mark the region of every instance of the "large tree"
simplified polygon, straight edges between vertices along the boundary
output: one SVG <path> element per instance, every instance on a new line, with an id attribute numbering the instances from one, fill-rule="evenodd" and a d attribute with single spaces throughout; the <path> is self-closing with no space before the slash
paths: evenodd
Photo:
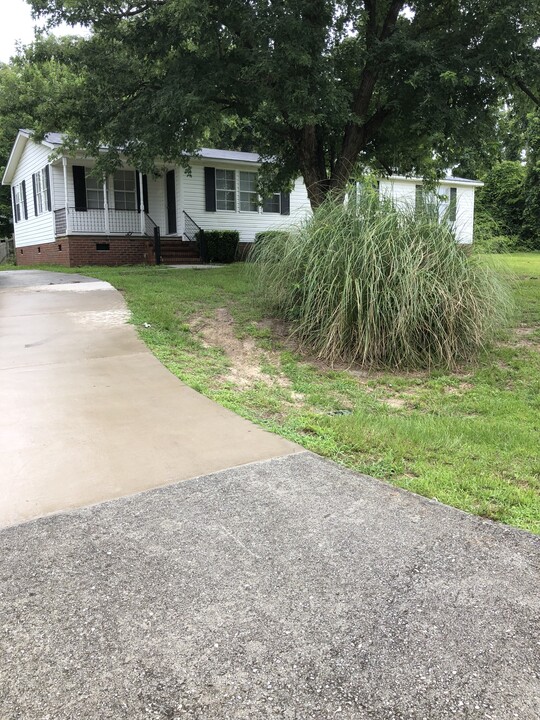
<path id="1" fill-rule="evenodd" d="M 20 59 L 21 72 L 53 55 L 68 65 L 75 80 L 62 99 L 35 121 L 40 129 L 65 129 L 95 155 L 100 145 L 119 148 L 140 167 L 150 171 L 155 158 L 176 160 L 210 142 L 256 150 L 270 162 L 263 175 L 268 185 L 283 185 L 300 172 L 306 183 L 312 205 L 317 206 L 329 191 L 342 188 L 358 164 L 431 176 L 462 159 L 469 150 L 484 143 L 496 125 L 500 98 L 512 91 L 535 96 L 527 80 L 539 65 L 540 6 L 536 0 L 425 0 L 410 3 L 394 0 L 29 0 L 37 17 L 46 17 L 51 25 L 64 21 L 91 29 L 88 39 L 59 47 L 39 42 Z M 113 150 L 106 160 L 115 161 Z"/>

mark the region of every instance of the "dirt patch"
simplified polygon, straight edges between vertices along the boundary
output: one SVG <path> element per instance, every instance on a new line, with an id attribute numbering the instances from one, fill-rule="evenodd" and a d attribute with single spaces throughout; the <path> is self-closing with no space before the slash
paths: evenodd
<path id="1" fill-rule="evenodd" d="M 402 397 L 396 397 L 390 397 L 378 398 L 381 402 L 390 407 L 394 409 L 402 409 L 406 407 L 408 403 L 406 399 Z"/>
<path id="2" fill-rule="evenodd" d="M 467 382 L 462 382 L 455 386 L 446 386 L 444 389 L 445 394 L 451 395 L 455 395 L 460 396 L 474 388 L 474 384 Z"/>
<path id="3" fill-rule="evenodd" d="M 227 308 L 218 308 L 212 317 L 196 316 L 189 324 L 191 329 L 201 337 L 203 344 L 207 347 L 219 347 L 224 351 L 230 363 L 230 370 L 221 379 L 226 382 L 232 382 L 240 388 L 246 388 L 261 382 L 269 386 L 288 388 L 292 386 L 288 378 L 281 374 L 270 374 L 262 370 L 262 366 L 267 365 L 279 368 L 280 362 L 279 353 L 261 348 L 257 345 L 256 340 L 249 336 L 240 338 L 236 335 L 234 320 Z M 303 397 L 302 393 L 291 392 L 291 400 L 296 404 L 301 404 Z"/>
<path id="4" fill-rule="evenodd" d="M 540 350 L 540 338 L 538 334 L 539 330 L 538 326 L 520 326 L 514 330 L 513 336 L 509 339 L 498 344 L 502 347 L 509 347 L 513 348 L 520 347 L 536 350 Z"/>

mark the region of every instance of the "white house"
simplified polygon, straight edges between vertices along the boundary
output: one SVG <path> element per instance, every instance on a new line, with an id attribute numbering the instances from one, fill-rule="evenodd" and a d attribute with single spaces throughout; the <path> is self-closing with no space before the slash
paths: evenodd
<path id="1" fill-rule="evenodd" d="M 155 263 L 154 229 L 158 227 L 161 235 L 160 260 L 169 263 L 194 262 L 200 261 L 194 237 L 199 230 L 238 230 L 240 237 L 240 251 L 247 249 L 260 231 L 287 228 L 303 219 L 311 210 L 302 178 L 297 179 L 291 193 L 276 193 L 262 202 L 256 191 L 259 156 L 252 153 L 206 149 L 190 160 L 191 174 L 186 174 L 181 166 L 163 165 L 161 176 L 156 178 L 140 174 L 127 164 L 109 177 L 101 179 L 92 174 L 93 159 L 68 155 L 61 152 L 62 136 L 52 132 L 41 142 L 34 142 L 31 131 L 22 130 L 18 133 L 1 182 L 11 185 L 15 234 L 15 256 L 19 264 L 55 263 L 65 265 Z M 481 184 L 474 181 L 450 178 L 440 188 L 453 202 L 457 237 L 461 243 L 471 243 L 474 207 L 474 188 Z M 380 181 L 381 192 L 414 202 L 421 180 L 402 177 L 391 177 Z"/>
<path id="2" fill-rule="evenodd" d="M 433 192 L 428 194 L 434 197 L 441 218 L 446 218 L 452 225 L 458 242 L 463 245 L 470 245 L 473 241 L 474 209 L 475 189 L 484 185 L 480 181 L 463 178 L 446 176 Z M 393 199 L 396 204 L 402 203 L 409 207 L 415 207 L 423 198 L 423 187 L 421 179 L 395 175 L 379 180 L 379 193 Z"/>

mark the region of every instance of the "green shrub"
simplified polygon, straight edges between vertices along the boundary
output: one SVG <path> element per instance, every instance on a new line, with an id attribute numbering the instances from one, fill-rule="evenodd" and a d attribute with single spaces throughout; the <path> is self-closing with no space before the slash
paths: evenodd
<path id="1" fill-rule="evenodd" d="M 460 362 L 472 359 L 490 341 L 506 319 L 510 296 L 497 275 L 477 256 L 468 256 L 457 244 L 449 227 L 427 215 L 396 206 L 372 193 L 361 193 L 358 200 L 327 200 L 303 225 L 287 234 L 278 234 L 255 246 L 252 257 L 259 295 L 269 312 L 293 321 L 293 329 L 301 343 L 328 361 L 356 361 L 370 366 L 421 368 L 433 366 L 454 367 Z"/>
<path id="2" fill-rule="evenodd" d="M 211 263 L 231 263 L 235 261 L 239 240 L 239 232 L 228 230 L 207 230 L 203 232 L 206 245 L 206 249 L 207 261 Z M 199 232 L 196 237 L 200 253 L 201 251 L 201 233 Z"/>
<path id="3" fill-rule="evenodd" d="M 289 235 L 289 231 L 277 230 L 268 230 L 259 232 L 255 236 L 255 243 L 261 243 L 267 240 L 273 240 L 277 236 L 281 236 L 284 241 Z"/>
<path id="4" fill-rule="evenodd" d="M 476 198 L 477 211 L 481 217 L 484 210 L 494 219 L 500 231 L 495 234 L 510 236 L 518 236 L 521 232 L 525 199 L 524 194 L 524 186 L 526 171 L 524 166 L 519 161 L 503 161 L 494 165 L 483 179 L 485 183 L 484 187 L 478 190 Z"/>

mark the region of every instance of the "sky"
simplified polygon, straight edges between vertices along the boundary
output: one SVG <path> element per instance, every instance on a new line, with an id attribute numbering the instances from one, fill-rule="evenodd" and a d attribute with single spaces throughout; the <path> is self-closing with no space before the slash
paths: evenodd
<path id="1" fill-rule="evenodd" d="M 15 54 L 16 42 L 21 40 L 24 45 L 32 42 L 34 38 L 34 27 L 36 23 L 31 16 L 31 9 L 25 0 L 0 0 L 0 62 L 7 62 L 11 56 Z M 55 34 L 77 34 L 77 31 L 67 26 L 63 26 L 55 29 Z"/>

